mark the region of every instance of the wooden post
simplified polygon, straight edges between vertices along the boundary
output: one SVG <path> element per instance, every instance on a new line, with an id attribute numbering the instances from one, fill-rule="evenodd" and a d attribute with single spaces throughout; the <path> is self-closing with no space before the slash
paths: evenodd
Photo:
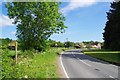
<path id="1" fill-rule="evenodd" d="M 15 55 L 16 63 L 17 65 L 17 42 L 16 40 L 15 46 L 15 50 L 16 56 Z"/>

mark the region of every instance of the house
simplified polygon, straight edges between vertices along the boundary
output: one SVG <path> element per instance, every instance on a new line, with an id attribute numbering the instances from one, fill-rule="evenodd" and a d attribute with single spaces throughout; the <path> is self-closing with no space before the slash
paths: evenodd
<path id="1" fill-rule="evenodd" d="M 94 48 L 100 48 L 101 50 L 101 43 L 96 43 L 98 44 L 92 44 L 91 47 Z"/>
<path id="2" fill-rule="evenodd" d="M 79 43 L 77 42 L 74 47 L 79 48 L 85 48 L 87 46 L 83 44 L 85 43 L 80 42 L 82 43 Z"/>

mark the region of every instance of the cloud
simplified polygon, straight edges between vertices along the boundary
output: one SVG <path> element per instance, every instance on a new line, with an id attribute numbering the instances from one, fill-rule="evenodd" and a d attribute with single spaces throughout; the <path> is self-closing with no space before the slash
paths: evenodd
<path id="1" fill-rule="evenodd" d="M 9 17 L 3 14 L 1 14 L 0 17 L 0 27 L 10 26 L 14 26 L 15 25 L 11 23 L 15 20 L 12 19 L 9 19 Z"/>
<path id="2" fill-rule="evenodd" d="M 67 15 L 69 12 L 82 7 L 87 7 L 92 5 L 98 2 L 113 2 L 115 0 L 63 0 L 65 1 L 61 0 L 64 2 L 68 2 L 70 3 L 59 11 L 61 12 L 65 15 Z M 116 0 L 116 1 L 120 1 L 120 0 Z"/>
<path id="3" fill-rule="evenodd" d="M 96 0 L 70 0 L 69 4 L 65 7 L 60 10 L 64 15 L 68 15 L 66 14 L 73 10 L 77 9 L 81 7 L 86 7 L 94 4 L 98 1 Z"/>
<path id="4" fill-rule="evenodd" d="M 16 31 L 14 31 L 12 32 L 10 33 L 14 35 L 16 34 Z"/>

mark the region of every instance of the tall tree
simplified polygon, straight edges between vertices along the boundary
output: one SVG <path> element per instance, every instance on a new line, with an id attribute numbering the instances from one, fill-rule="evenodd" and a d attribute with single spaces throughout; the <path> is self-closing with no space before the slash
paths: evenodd
<path id="1" fill-rule="evenodd" d="M 107 11 L 107 16 L 108 22 L 107 20 L 103 35 L 104 39 L 104 48 L 107 49 L 116 50 L 120 50 L 120 0 L 119 2 L 115 2 L 111 3 L 111 9 L 110 9 L 108 13 Z"/>
<path id="2" fill-rule="evenodd" d="M 13 18 L 14 20 L 14 24 L 16 24 L 17 30 L 17 34 L 16 34 L 18 38 L 21 43 L 23 50 L 30 49 L 37 49 L 41 51 L 42 49 L 43 51 L 46 46 L 46 40 L 54 33 L 60 33 L 64 32 L 65 28 L 67 28 L 64 24 L 65 18 L 59 11 L 59 7 L 60 3 L 56 2 L 31 2 L 33 3 L 29 2 L 14 2 L 10 3 L 7 3 L 6 6 L 8 8 L 8 12 L 9 18 Z"/>

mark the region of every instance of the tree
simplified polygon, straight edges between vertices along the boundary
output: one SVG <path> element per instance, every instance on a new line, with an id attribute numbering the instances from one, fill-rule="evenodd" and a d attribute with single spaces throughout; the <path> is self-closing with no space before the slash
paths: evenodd
<path id="1" fill-rule="evenodd" d="M 50 47 L 64 47 L 64 43 L 63 43 L 59 41 L 58 42 L 50 39 L 48 41 Z"/>
<path id="2" fill-rule="evenodd" d="M 64 43 L 65 47 L 68 47 L 66 48 L 70 47 L 74 47 L 74 42 L 72 42 L 68 41 Z"/>
<path id="3" fill-rule="evenodd" d="M 1 44 L 0 48 L 4 49 L 8 48 L 8 44 L 12 41 L 12 39 L 6 38 L 4 39 L 0 39 L 0 46 Z"/>
<path id="4" fill-rule="evenodd" d="M 64 29 L 67 28 L 64 24 L 65 18 L 59 11 L 59 7 L 60 3 L 56 2 L 31 2 L 33 3 L 29 2 L 14 2 L 10 3 L 7 3 L 6 6 L 8 9 L 8 14 L 9 18 L 13 18 L 14 20 L 14 25 L 15 23 L 17 28 L 17 32 L 16 36 L 18 37 L 19 41 L 23 42 L 21 43 L 23 50 L 32 49 L 36 49 L 40 51 L 45 49 L 46 45 L 46 40 L 54 33 L 62 33 L 66 30 Z"/>
<path id="5" fill-rule="evenodd" d="M 104 39 L 103 37 L 104 41 L 104 48 L 107 49 L 116 50 L 120 50 L 120 0 L 119 2 L 115 2 L 111 3 L 111 9 L 110 9 L 108 13 L 107 11 L 107 16 L 108 22 L 107 20 L 106 24 L 103 35 Z"/>

